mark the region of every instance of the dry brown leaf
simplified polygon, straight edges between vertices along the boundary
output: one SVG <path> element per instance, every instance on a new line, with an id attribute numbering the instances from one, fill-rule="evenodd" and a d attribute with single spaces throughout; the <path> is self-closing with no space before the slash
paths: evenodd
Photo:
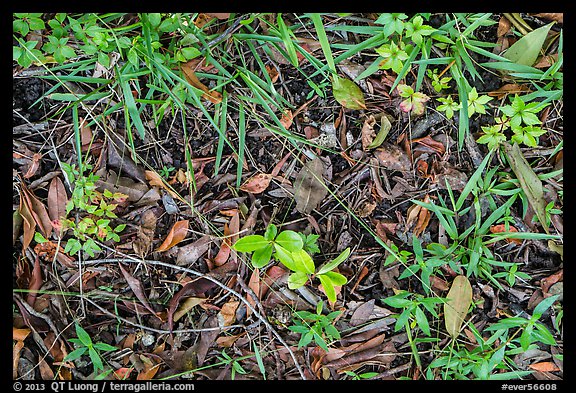
<path id="1" fill-rule="evenodd" d="M 530 92 L 530 88 L 525 84 L 520 85 L 513 83 L 511 84 L 506 84 L 496 90 L 487 93 L 488 96 L 495 97 L 499 100 L 502 100 L 510 94 L 514 95 L 515 94 L 522 94 Z"/>
<path id="2" fill-rule="evenodd" d="M 42 155 L 38 153 L 34 153 L 32 157 L 32 161 L 28 167 L 26 173 L 22 176 L 27 179 L 35 175 L 40 166 L 40 160 L 42 157 Z"/>
<path id="3" fill-rule="evenodd" d="M 31 332 L 31 329 L 27 328 L 17 328 L 13 327 L 13 340 L 20 341 L 24 341 Z"/>
<path id="4" fill-rule="evenodd" d="M 559 22 L 557 23 L 563 24 L 563 13 L 539 13 L 535 14 L 530 14 L 533 16 L 549 20 Z"/>
<path id="5" fill-rule="evenodd" d="M 200 238 L 194 242 L 183 246 L 179 247 L 176 263 L 178 266 L 189 265 L 197 261 L 200 257 L 206 253 L 210 246 L 211 242 L 211 236 L 205 235 Z"/>
<path id="6" fill-rule="evenodd" d="M 211 16 L 220 20 L 226 20 L 230 17 L 230 13 L 207 13 L 205 14 Z"/>
<path id="7" fill-rule="evenodd" d="M 190 61 L 181 65 L 181 69 L 183 72 L 187 81 L 193 86 L 203 91 L 205 93 L 201 96 L 206 99 L 207 99 L 216 105 L 222 101 L 222 94 L 216 91 L 211 91 L 199 80 L 194 71 L 192 66 L 196 66 L 197 62 L 190 62 Z"/>
<path id="8" fill-rule="evenodd" d="M 114 371 L 114 376 L 116 380 L 129 380 L 130 376 L 130 375 L 134 369 L 134 367 L 122 367 Z"/>
<path id="9" fill-rule="evenodd" d="M 374 151 L 374 155 L 378 160 L 379 164 L 388 170 L 405 172 L 410 170 L 412 165 L 409 156 L 398 146 L 387 142 L 383 142 L 381 146 Z"/>
<path id="10" fill-rule="evenodd" d="M 245 334 L 246 333 L 241 333 L 237 335 L 225 336 L 221 336 L 216 339 L 216 344 L 221 347 L 225 348 L 229 348 L 232 347 L 237 340 Z"/>
<path id="11" fill-rule="evenodd" d="M 427 147 L 436 152 L 441 156 L 444 155 L 445 151 L 445 146 L 440 142 L 435 140 L 429 135 L 426 136 L 421 138 L 412 139 L 411 142 L 414 143 L 418 143 Z"/>
<path id="12" fill-rule="evenodd" d="M 18 378 L 18 366 L 20 358 L 20 353 L 21 349 L 25 346 L 23 341 L 17 341 L 15 345 L 14 343 L 13 350 L 13 378 L 14 380 Z"/>
<path id="13" fill-rule="evenodd" d="M 226 223 L 223 232 L 224 238 L 222 242 L 220 250 L 216 256 L 213 261 L 216 266 L 220 266 L 227 262 L 229 257 L 231 253 L 231 245 L 235 243 L 235 236 L 237 239 L 237 235 L 233 236 L 240 231 L 239 224 L 239 214 L 237 209 L 235 213 L 230 220 L 230 224 Z"/>
<path id="14" fill-rule="evenodd" d="M 140 301 L 144 307 L 154 315 L 161 319 L 158 315 L 156 311 L 152 308 L 145 293 L 141 282 L 130 274 L 120 263 L 119 265 L 120 271 L 126 280 L 129 286 L 132 291 Z"/>
<path id="15" fill-rule="evenodd" d="M 272 83 L 275 83 L 278 79 L 280 75 L 278 70 L 275 66 L 267 65 L 266 64 L 265 68 L 270 78 Z"/>
<path id="16" fill-rule="evenodd" d="M 323 161 L 320 158 L 316 157 L 314 159 L 306 163 L 297 176 L 294 183 L 295 192 L 296 208 L 300 213 L 308 214 L 318 206 L 328 193 L 326 186 L 322 180 L 325 168 Z"/>
<path id="17" fill-rule="evenodd" d="M 45 205 L 37 199 L 33 192 L 29 190 L 23 182 L 21 182 L 21 194 L 24 198 L 24 202 L 27 206 L 28 210 L 33 218 L 34 223 L 38 226 L 43 236 L 48 239 L 52 231 L 52 224 L 50 218 L 46 209 Z"/>
<path id="18" fill-rule="evenodd" d="M 550 287 L 554 284 L 560 281 L 563 281 L 563 269 L 560 269 L 559 271 L 541 280 L 540 286 L 541 286 L 542 291 L 544 294 L 548 293 Z"/>
<path id="19" fill-rule="evenodd" d="M 39 258 L 40 257 L 36 256 L 32 273 L 32 277 L 28 289 L 29 291 L 26 299 L 28 304 L 33 307 L 36 300 L 37 292 L 41 287 L 43 283 L 42 272 L 40 264 Z"/>
<path id="20" fill-rule="evenodd" d="M 63 183 L 59 177 L 54 177 L 51 182 L 49 187 L 47 204 L 48 206 L 48 214 L 50 219 L 58 226 L 61 219 L 66 217 L 66 205 L 68 200 L 66 191 Z"/>
<path id="21" fill-rule="evenodd" d="M 493 225 L 489 228 L 491 233 L 512 232 L 518 232 L 518 230 L 513 226 L 511 224 L 507 230 L 505 224 L 496 224 L 498 225 Z M 522 240 L 520 239 L 510 238 L 504 239 L 509 243 L 522 244 Z"/>
<path id="22" fill-rule="evenodd" d="M 364 122 L 361 132 L 361 136 L 362 146 L 363 150 L 367 151 L 369 146 L 372 144 L 376 135 L 374 128 L 376 121 L 374 116 L 370 115 Z"/>
<path id="23" fill-rule="evenodd" d="M 261 288 L 261 283 L 260 279 L 259 274 L 260 273 L 259 268 L 254 268 L 250 277 L 249 281 L 248 286 L 256 295 L 260 300 L 261 296 L 260 292 Z M 246 298 L 249 303 L 255 308 L 256 303 L 255 299 L 253 299 L 251 295 L 247 294 Z M 251 315 L 252 310 L 249 308 L 247 308 L 247 316 Z"/>
<path id="24" fill-rule="evenodd" d="M 285 110 L 283 115 L 280 120 L 280 122 L 284 127 L 287 131 L 290 128 L 293 122 L 294 116 L 290 110 L 288 109 L 286 110 Z"/>
<path id="25" fill-rule="evenodd" d="M 266 174 L 262 173 L 253 176 L 249 179 L 243 184 L 241 185 L 240 190 L 254 194 L 258 194 L 261 193 L 267 189 L 270 183 L 272 178 L 272 174 Z"/>
<path id="26" fill-rule="evenodd" d="M 159 248 L 155 251 L 162 252 L 166 251 L 174 246 L 184 240 L 188 233 L 189 220 L 180 220 L 175 223 L 170 230 L 166 238 Z"/>
<path id="27" fill-rule="evenodd" d="M 217 315 L 218 321 L 220 326 L 229 326 L 233 324 L 236 320 L 236 311 L 240 303 L 239 301 L 229 301 L 222 306 L 221 309 Z"/>
<path id="28" fill-rule="evenodd" d="M 542 362 L 538 363 L 532 364 L 528 368 L 542 372 L 551 372 L 560 371 L 560 369 L 552 362 Z"/>
<path id="29" fill-rule="evenodd" d="M 189 297 L 181 303 L 177 310 L 174 314 L 173 321 L 176 322 L 185 315 L 196 306 L 203 304 L 206 300 L 206 298 L 196 297 Z"/>
<path id="30" fill-rule="evenodd" d="M 23 240 L 22 244 L 23 246 L 23 250 L 27 248 L 30 244 L 34 236 L 35 228 L 36 225 L 33 217 L 26 202 L 24 195 L 21 193 L 20 197 L 19 214 L 22 219 L 23 223 Z"/>
<path id="31" fill-rule="evenodd" d="M 54 373 L 53 371 L 44 358 L 45 357 L 39 357 L 38 362 L 41 378 L 42 380 L 47 381 L 54 380 Z"/>

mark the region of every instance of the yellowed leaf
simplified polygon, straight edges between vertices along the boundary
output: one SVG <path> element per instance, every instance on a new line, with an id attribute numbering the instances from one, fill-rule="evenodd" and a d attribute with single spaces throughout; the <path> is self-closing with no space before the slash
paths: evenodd
<path id="1" fill-rule="evenodd" d="M 218 320 L 221 326 L 229 326 L 233 324 L 236 320 L 236 311 L 240 303 L 239 301 L 229 301 L 222 306 L 218 314 Z"/>
<path id="2" fill-rule="evenodd" d="M 203 91 L 204 93 L 202 97 L 211 101 L 212 103 L 217 104 L 222 101 L 222 96 L 220 92 L 214 91 L 210 91 L 198 78 L 193 70 L 192 66 L 197 64 L 197 61 L 190 61 L 181 65 L 181 69 L 183 72 L 187 81 L 193 86 Z"/>
<path id="3" fill-rule="evenodd" d="M 468 309 L 472 301 L 472 288 L 467 277 L 463 275 L 460 275 L 455 278 L 449 291 L 446 297 L 446 303 L 444 304 L 445 324 L 447 330 L 450 335 L 454 339 L 458 337 L 461 327 L 468 312 Z"/>
<path id="4" fill-rule="evenodd" d="M 205 298 L 193 297 L 189 297 L 180 304 L 177 310 L 174 314 L 174 322 L 176 322 L 185 315 L 192 310 L 195 306 L 203 304 L 206 300 Z"/>

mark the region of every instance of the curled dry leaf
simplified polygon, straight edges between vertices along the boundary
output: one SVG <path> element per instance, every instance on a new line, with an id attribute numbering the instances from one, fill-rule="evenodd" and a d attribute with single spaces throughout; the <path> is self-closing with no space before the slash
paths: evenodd
<path id="1" fill-rule="evenodd" d="M 274 66 L 270 65 L 266 65 L 265 68 L 270 78 L 272 83 L 275 83 L 278 79 L 280 75 L 278 69 Z"/>
<path id="2" fill-rule="evenodd" d="M 176 198 L 185 203 L 186 202 L 180 195 L 176 193 L 167 185 L 159 174 L 153 171 L 147 170 L 145 172 L 146 181 L 147 180 L 151 186 L 156 186 L 164 189 L 174 198 Z"/>
<path id="3" fill-rule="evenodd" d="M 34 153 L 32 157 L 32 160 L 27 170 L 23 176 L 23 177 L 27 179 L 30 178 L 35 175 L 40 166 L 40 161 L 42 157 L 42 155 L 38 153 Z"/>
<path id="4" fill-rule="evenodd" d="M 166 251 L 182 241 L 188 233 L 189 220 L 182 220 L 177 222 L 173 225 L 166 238 L 159 248 L 155 251 L 160 252 Z"/>
<path id="5" fill-rule="evenodd" d="M 25 184 L 21 181 L 21 196 L 24 200 L 23 202 L 26 206 L 27 210 L 32 217 L 35 224 L 32 228 L 33 230 L 36 224 L 45 238 L 49 238 L 52 231 L 52 223 L 45 206 L 39 199 L 37 199 L 33 192 L 29 190 Z M 27 216 L 23 215 L 25 222 Z M 22 214 L 22 209 L 20 213 Z M 21 204 L 22 206 L 22 199 Z M 26 229 L 26 222 L 25 227 Z"/>
<path id="6" fill-rule="evenodd" d="M 181 65 L 181 70 L 182 70 L 187 81 L 193 86 L 203 91 L 205 93 L 201 96 L 206 99 L 207 99 L 216 105 L 222 101 L 222 94 L 216 91 L 211 91 L 199 80 L 194 71 L 192 67 L 198 63 L 195 61 L 190 61 Z"/>
<path id="7" fill-rule="evenodd" d="M 378 163 L 388 170 L 405 172 L 411 170 L 411 163 L 410 159 L 406 153 L 398 146 L 387 142 L 383 142 L 381 146 L 374 151 L 374 156 L 378 159 Z"/>
<path id="8" fill-rule="evenodd" d="M 156 316 L 161 319 L 158 315 L 156 311 L 152 308 L 145 293 L 141 282 L 130 274 L 120 263 L 119 265 L 120 271 L 126 280 L 129 286 L 132 291 L 140 301 L 145 308 L 152 314 Z"/>

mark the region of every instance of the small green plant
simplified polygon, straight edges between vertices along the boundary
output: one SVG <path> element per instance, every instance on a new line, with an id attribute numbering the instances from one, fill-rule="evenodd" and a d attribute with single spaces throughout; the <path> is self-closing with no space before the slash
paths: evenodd
<path id="1" fill-rule="evenodd" d="M 251 261 L 254 267 L 261 268 L 268 264 L 273 257 L 293 272 L 288 279 L 288 285 L 290 289 L 298 288 L 306 284 L 310 279 L 318 278 L 329 300 L 335 303 L 336 297 L 335 286 L 341 286 L 347 284 L 347 278 L 341 274 L 333 271 L 337 266 L 346 260 L 350 253 L 350 248 L 345 249 L 339 256 L 316 269 L 314 262 L 310 255 L 320 251 L 316 243 L 317 235 L 306 235 L 290 230 L 286 230 L 279 233 L 277 228 L 274 224 L 270 224 L 265 232 L 264 236 L 260 235 L 251 235 L 241 238 L 233 245 L 233 249 L 240 252 L 253 253 Z"/>
<path id="2" fill-rule="evenodd" d="M 234 359 L 223 350 L 222 349 L 221 355 L 223 356 L 217 356 L 217 359 L 225 364 L 231 364 L 231 379 L 234 380 L 236 375 L 236 373 L 241 374 L 247 374 L 247 371 L 245 370 L 237 359 Z"/>
<path id="3" fill-rule="evenodd" d="M 316 308 L 316 314 L 305 310 L 295 312 L 294 324 L 287 329 L 302 334 L 298 344 L 298 349 L 307 345 L 313 341 L 326 351 L 328 351 L 328 345 L 326 341 L 332 341 L 341 339 L 340 334 L 334 325 L 335 319 L 340 315 L 341 311 L 334 311 L 326 315 L 322 315 L 323 305 L 323 301 L 319 301 Z"/>
<path id="4" fill-rule="evenodd" d="M 66 209 L 67 216 L 74 208 L 86 215 L 77 221 L 70 218 L 64 218 L 61 223 L 64 229 L 72 230 L 74 236 L 68 240 L 64 251 L 73 255 L 82 250 L 92 257 L 101 250 L 94 240 L 96 238 L 101 241 L 120 241 L 119 233 L 124 230 L 126 224 L 120 224 L 115 227 L 111 227 L 111 219 L 118 218 L 114 212 L 118 203 L 124 201 L 127 195 L 120 193 L 113 193 L 106 189 L 103 193 L 97 192 L 95 183 L 100 177 L 92 173 L 85 177 L 74 165 L 63 163 L 63 168 L 69 179 L 75 184 L 71 199 L 67 202 Z"/>
<path id="5" fill-rule="evenodd" d="M 361 373 L 359 374 L 353 371 L 348 370 L 344 372 L 346 375 L 350 376 L 352 380 L 360 380 L 369 379 L 374 377 L 378 375 L 378 373 L 376 372 L 369 372 Z"/>
<path id="6" fill-rule="evenodd" d="M 404 49 L 404 45 L 401 40 L 399 45 L 397 45 L 393 42 L 383 45 L 376 49 L 376 51 L 383 59 L 379 64 L 379 68 L 387 70 L 390 69 L 396 73 L 400 73 L 404 65 L 404 61 L 406 61 L 409 57 L 407 53 Z"/>
<path id="7" fill-rule="evenodd" d="M 104 367 L 101 352 L 115 351 L 118 348 L 102 342 L 93 343 L 92 339 L 88 333 L 76 322 L 75 329 L 77 334 L 77 338 L 72 338 L 68 340 L 76 346 L 76 349 L 71 352 L 64 358 L 63 362 L 76 360 L 87 353 L 92 363 L 94 372 L 103 371 Z"/>
<path id="8" fill-rule="evenodd" d="M 482 95 L 480 97 L 475 87 L 468 92 L 468 114 L 471 118 L 475 113 L 484 114 L 486 113 L 485 105 L 494 98 L 487 95 Z"/>
<path id="9" fill-rule="evenodd" d="M 436 109 L 440 111 L 445 112 L 447 118 L 449 119 L 453 118 L 455 112 L 459 110 L 461 106 L 461 104 L 454 102 L 451 96 L 444 97 L 446 98 L 441 97 L 437 98 L 438 101 L 442 103 L 442 104 L 437 107 Z"/>
<path id="10" fill-rule="evenodd" d="M 407 85 L 400 84 L 397 88 L 400 96 L 406 99 L 400 103 L 400 107 L 402 111 L 407 112 L 411 112 L 415 115 L 422 115 L 425 110 L 425 104 L 430 98 L 423 93 L 419 92 L 415 92 L 413 88 Z"/>
<path id="11" fill-rule="evenodd" d="M 159 175 L 165 179 L 167 179 L 170 177 L 170 173 L 174 171 L 175 171 L 175 167 L 169 167 L 163 166 L 162 169 L 159 170 Z"/>
<path id="12" fill-rule="evenodd" d="M 405 24 L 405 29 L 406 37 L 411 39 L 417 46 L 421 46 L 423 41 L 424 37 L 429 36 L 437 30 L 429 25 L 424 24 L 424 20 L 422 16 L 416 14 L 413 19 Z"/>
<path id="13" fill-rule="evenodd" d="M 432 69 L 428 68 L 426 72 L 428 77 L 431 79 L 431 83 L 435 91 L 439 93 L 444 89 L 448 89 L 450 87 L 448 83 L 452 80 L 452 77 L 448 77 L 442 76 L 439 75 L 437 70 L 436 69 Z"/>

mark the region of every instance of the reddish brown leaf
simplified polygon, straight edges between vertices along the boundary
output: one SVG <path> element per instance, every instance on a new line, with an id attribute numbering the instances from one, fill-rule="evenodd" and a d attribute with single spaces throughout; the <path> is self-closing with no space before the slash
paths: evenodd
<path id="1" fill-rule="evenodd" d="M 286 110 L 285 110 L 283 115 L 280 120 L 280 123 L 288 130 L 291 126 L 293 122 L 294 115 L 291 113 L 293 112 L 288 109 Z"/>
<path id="2" fill-rule="evenodd" d="M 428 147 L 429 148 L 436 152 L 441 156 L 445 153 L 445 146 L 440 142 L 435 140 L 429 135 L 426 136 L 422 138 L 417 138 L 412 140 L 413 143 L 418 143 Z"/>
<path id="3" fill-rule="evenodd" d="M 533 16 L 541 18 L 548 20 L 555 21 L 561 24 L 563 24 L 563 13 L 538 13 L 536 14 L 532 14 Z"/>
<path id="4" fill-rule="evenodd" d="M 220 20 L 226 20 L 229 18 L 230 14 L 231 13 L 207 13 L 205 14 L 211 16 Z"/>
<path id="5" fill-rule="evenodd" d="M 139 380 L 152 380 L 158 371 L 160 367 L 161 363 L 157 364 L 155 364 L 151 363 L 150 365 L 144 362 L 145 366 L 144 370 L 139 373 L 136 379 Z"/>
<path id="6" fill-rule="evenodd" d="M 44 357 L 40 356 L 38 360 L 38 364 L 40 372 L 41 378 L 42 380 L 47 381 L 54 380 L 54 373 L 53 371 L 44 358 Z"/>
<path id="7" fill-rule="evenodd" d="M 266 64 L 265 68 L 270 78 L 272 83 L 275 83 L 278 79 L 280 75 L 277 68 L 275 66 L 267 65 Z"/>
<path id="8" fill-rule="evenodd" d="M 204 303 L 207 299 L 200 297 L 189 297 L 181 303 L 177 310 L 174 314 L 173 321 L 176 322 L 185 315 L 196 306 Z"/>
<path id="9" fill-rule="evenodd" d="M 225 336 L 221 336 L 216 339 L 216 344 L 221 347 L 225 348 L 229 348 L 241 337 L 245 334 L 244 332 L 237 335 Z"/>
<path id="10" fill-rule="evenodd" d="M 24 203 L 26 203 L 28 210 L 31 214 L 35 223 L 39 228 L 42 234 L 45 238 L 49 238 L 52 231 L 52 224 L 50 218 L 46 209 L 45 205 L 37 199 L 33 192 L 29 190 L 23 182 L 21 182 L 21 194 L 24 198 Z"/>
<path id="11" fill-rule="evenodd" d="M 223 233 L 224 237 L 220 250 L 216 256 L 213 261 L 216 266 L 220 266 L 227 262 L 231 252 L 231 245 L 234 244 L 238 236 L 237 234 L 240 230 L 239 225 L 239 214 L 237 209 L 230 221 L 230 225 L 227 223 L 225 224 Z"/>
<path id="12" fill-rule="evenodd" d="M 28 328 L 17 328 L 13 327 L 13 340 L 20 341 L 24 341 L 31 332 L 32 331 Z"/>
<path id="13" fill-rule="evenodd" d="M 120 263 L 119 267 L 130 288 L 138 299 L 146 309 L 156 316 L 161 319 L 158 315 L 156 311 L 152 308 L 145 293 L 141 282 L 130 274 Z"/>
<path id="14" fill-rule="evenodd" d="M 189 220 L 182 220 L 176 222 L 171 229 L 168 234 L 166 238 L 159 248 L 155 251 L 160 252 L 166 251 L 174 246 L 184 240 L 188 232 Z"/>
<path id="15" fill-rule="evenodd" d="M 544 372 L 549 372 L 560 371 L 560 369 L 552 362 L 542 362 L 538 363 L 532 364 L 528 367 L 530 368 L 537 371 Z"/>
<path id="16" fill-rule="evenodd" d="M 506 229 L 506 225 L 504 224 L 496 224 L 498 225 L 493 225 L 489 228 L 491 233 L 512 232 L 518 232 L 518 231 L 514 226 L 510 225 L 508 230 Z M 510 243 L 522 244 L 522 240 L 520 239 L 505 239 Z"/>
<path id="17" fill-rule="evenodd" d="M 14 380 L 18 378 L 18 366 L 20 358 L 20 353 L 21 349 L 25 346 L 23 341 L 18 341 L 14 344 L 13 349 L 13 378 Z"/>
<path id="18" fill-rule="evenodd" d="M 488 96 L 496 97 L 499 101 L 503 99 L 510 94 L 514 95 L 515 94 L 523 94 L 530 91 L 530 88 L 526 85 L 510 84 L 506 84 L 498 89 L 487 93 Z"/>
<path id="19" fill-rule="evenodd" d="M 54 222 L 59 222 L 62 218 L 66 216 L 66 205 L 68 200 L 66 191 L 63 183 L 59 177 L 54 177 L 51 182 L 49 187 L 48 194 L 48 214 L 50 219 Z"/>
<path id="20" fill-rule="evenodd" d="M 21 193 L 20 198 L 19 213 L 22 219 L 23 223 L 23 232 L 24 230 L 23 239 L 23 249 L 26 249 L 30 244 L 34 236 L 35 228 L 36 224 L 27 204 L 23 193 Z"/>
<path id="21" fill-rule="evenodd" d="M 203 91 L 204 93 L 202 97 L 211 101 L 212 103 L 217 104 L 222 101 L 222 94 L 216 91 L 211 91 L 199 80 L 194 71 L 191 67 L 196 65 L 197 62 L 189 62 L 191 61 L 181 65 L 181 69 L 183 72 L 187 81 L 193 86 Z"/>
<path id="22" fill-rule="evenodd" d="M 41 287 L 43 283 L 41 268 L 38 255 L 36 257 L 32 274 L 32 278 L 28 288 L 29 292 L 27 296 L 27 302 L 30 306 L 34 306 L 35 301 L 37 296 L 37 292 Z"/>
<path id="23" fill-rule="evenodd" d="M 269 185 L 272 178 L 272 174 L 266 174 L 262 173 L 254 176 L 249 179 L 242 185 L 241 184 L 240 190 L 254 194 L 261 193 L 266 190 Z"/>
<path id="24" fill-rule="evenodd" d="M 563 269 L 560 269 L 559 271 L 541 280 L 540 286 L 541 286 L 542 291 L 544 294 L 548 293 L 550 287 L 554 284 L 558 282 L 563 280 Z"/>
<path id="25" fill-rule="evenodd" d="M 123 367 L 114 371 L 114 377 L 118 380 L 128 380 L 130 375 L 134 369 L 133 367 Z"/>
<path id="26" fill-rule="evenodd" d="M 386 170 L 409 171 L 411 168 L 411 162 L 408 154 L 404 151 L 398 146 L 387 142 L 383 142 L 381 146 L 374 151 L 374 155 L 378 160 L 379 164 L 383 166 Z"/>
<path id="27" fill-rule="evenodd" d="M 42 155 L 38 153 L 34 153 L 32 157 L 32 161 L 28 167 L 26 173 L 22 176 L 27 179 L 35 175 L 40 165 L 40 160 L 42 157 Z"/>

